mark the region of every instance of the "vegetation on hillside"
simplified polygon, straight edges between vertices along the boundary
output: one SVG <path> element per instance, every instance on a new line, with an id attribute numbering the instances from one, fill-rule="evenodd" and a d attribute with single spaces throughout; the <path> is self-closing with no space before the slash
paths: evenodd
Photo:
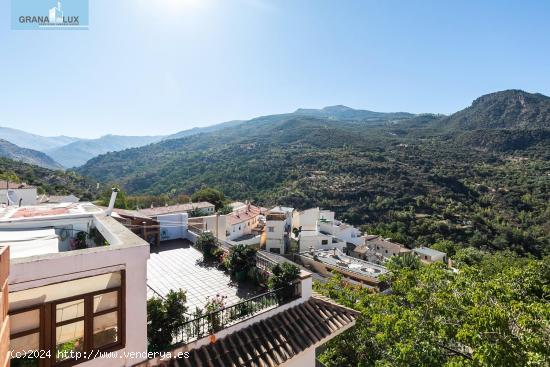
<path id="1" fill-rule="evenodd" d="M 74 194 L 82 200 L 94 200 L 97 194 L 95 184 L 90 180 L 74 172 L 66 172 L 59 170 L 53 170 L 4 158 L 0 158 L 0 179 L 6 179 L 19 183 L 23 182 L 32 185 L 37 186 L 38 193 L 42 194 L 57 195 L 63 195 Z"/>

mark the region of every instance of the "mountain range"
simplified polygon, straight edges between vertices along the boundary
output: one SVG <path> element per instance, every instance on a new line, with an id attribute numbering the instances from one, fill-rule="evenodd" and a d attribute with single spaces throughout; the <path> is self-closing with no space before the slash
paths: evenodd
<path id="1" fill-rule="evenodd" d="M 176 139 L 199 134 L 213 132 L 232 127 L 238 126 L 248 121 L 234 120 L 205 127 L 183 130 L 174 134 L 163 136 L 135 136 L 105 135 L 96 139 L 84 139 L 64 136 L 46 137 L 11 128 L 0 127 L 0 138 L 18 146 L 12 147 L 14 151 L 10 155 L 6 154 L 2 155 L 25 162 L 31 162 L 47 168 L 69 168 L 81 166 L 91 159 L 102 154 L 146 145 L 164 140 Z M 344 105 L 326 107 L 322 109 L 299 109 L 292 113 L 266 116 L 253 119 L 254 122 L 264 121 L 268 122 L 293 117 L 305 116 L 342 121 L 360 121 L 373 124 L 410 118 L 415 115 L 407 113 L 386 113 L 352 109 Z M 22 148 L 37 150 L 49 156 L 43 160 L 37 160 L 35 151 L 26 156 Z"/>
<path id="2" fill-rule="evenodd" d="M 147 144 L 114 152 L 117 138 L 102 137 L 100 141 L 116 140 L 101 149 L 112 151 L 91 158 L 83 165 L 67 173 L 70 178 L 89 177 L 85 182 L 101 182 L 101 188 L 119 184 L 129 195 L 167 195 L 175 198 L 180 194 L 190 194 L 203 187 L 213 187 L 236 199 L 248 199 L 265 206 L 278 204 L 301 208 L 319 206 L 336 211 L 339 217 L 368 231 L 412 246 L 429 245 L 439 240 L 449 239 L 459 244 L 489 249 L 507 249 L 539 255 L 550 252 L 548 205 L 550 201 L 550 120 L 548 116 L 550 97 L 516 90 L 510 90 L 485 95 L 475 100 L 471 106 L 448 116 L 433 114 L 381 113 L 338 106 L 315 109 L 299 109 L 291 113 L 263 116 L 244 121 L 231 121 L 203 128 L 197 128 L 162 137 L 147 137 L 142 141 L 123 140 L 124 144 Z M 70 155 L 83 142 L 79 140 L 50 149 L 60 151 L 67 145 L 66 155 Z M 53 171 L 45 176 L 66 179 Z M 88 185 L 84 191 L 92 195 Z"/>
<path id="3" fill-rule="evenodd" d="M 39 151 L 31 149 L 25 148 L 20 147 L 5 140 L 0 139 L 0 157 L 9 158 L 9 159 L 18 161 L 43 167 L 55 170 L 58 169 L 63 169 L 63 167 L 49 156 Z"/>

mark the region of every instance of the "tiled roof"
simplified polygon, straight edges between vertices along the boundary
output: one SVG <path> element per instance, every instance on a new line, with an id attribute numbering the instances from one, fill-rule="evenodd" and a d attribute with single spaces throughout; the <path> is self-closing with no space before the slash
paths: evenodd
<path id="1" fill-rule="evenodd" d="M 326 338 L 344 328 L 352 326 L 359 314 L 357 311 L 338 305 L 326 298 L 316 295 L 307 301 L 264 320 L 260 321 L 220 339 L 214 343 L 189 351 L 189 358 L 174 359 L 165 362 L 164 366 L 184 367 L 210 367 L 263 366 L 269 367 L 280 365 L 319 342 L 325 342 Z"/>
<path id="2" fill-rule="evenodd" d="M 244 222 L 249 220 L 257 216 L 261 213 L 261 208 L 251 205 L 247 206 L 249 207 L 244 208 L 232 213 L 228 214 L 227 218 L 229 223 L 227 224 L 232 225 Z"/>
<path id="3" fill-rule="evenodd" d="M 198 202 L 196 203 L 190 203 L 174 205 L 169 206 L 140 209 L 139 211 L 142 215 L 149 216 L 153 216 L 165 214 L 178 213 L 188 212 L 197 209 L 201 209 L 213 207 L 215 205 L 208 202 Z"/>

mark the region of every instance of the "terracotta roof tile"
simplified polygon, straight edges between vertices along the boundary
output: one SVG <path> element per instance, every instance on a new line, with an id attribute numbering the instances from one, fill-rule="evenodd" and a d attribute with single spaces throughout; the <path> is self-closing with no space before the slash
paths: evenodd
<path id="1" fill-rule="evenodd" d="M 310 300 L 258 322 L 218 340 L 214 343 L 189 351 L 190 355 L 188 359 L 177 359 L 170 361 L 166 361 L 166 366 L 228 367 L 247 366 L 263 366 L 270 367 L 280 365 L 339 330 L 352 324 L 359 315 L 357 311 L 338 305 L 327 299 L 316 294 Z"/>

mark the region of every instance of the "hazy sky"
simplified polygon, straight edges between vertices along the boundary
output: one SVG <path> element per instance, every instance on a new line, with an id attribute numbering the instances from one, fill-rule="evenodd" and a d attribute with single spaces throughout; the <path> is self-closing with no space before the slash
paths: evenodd
<path id="1" fill-rule="evenodd" d="M 130 135 L 163 134 L 224 121 L 292 111 L 300 107 L 316 108 L 337 104 L 378 111 L 435 112 L 448 113 L 463 108 L 479 95 L 497 90 L 518 88 L 550 95 L 550 1 L 500 1 L 331 0 L 90 0 L 90 29 L 86 31 L 11 31 L 9 21 L 10 1 L 4 0 L 0 2 L 0 85 L 0 125 L 14 127 L 45 135 L 63 134 L 84 137 L 95 137 L 109 133 Z"/>

